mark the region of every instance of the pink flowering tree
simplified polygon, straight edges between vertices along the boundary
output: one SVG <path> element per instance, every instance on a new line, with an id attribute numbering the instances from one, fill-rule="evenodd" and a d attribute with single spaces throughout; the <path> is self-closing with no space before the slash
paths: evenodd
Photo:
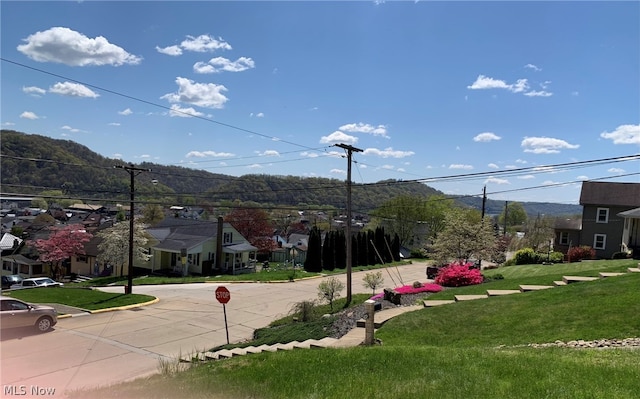
<path id="1" fill-rule="evenodd" d="M 454 262 L 445 267 L 441 268 L 435 279 L 435 283 L 443 286 L 452 287 L 456 287 L 479 284 L 484 280 L 480 270 L 473 268 L 473 263 L 469 262 L 466 263 L 462 262 Z"/>
<path id="2" fill-rule="evenodd" d="M 92 238 L 92 234 L 87 232 L 82 224 L 75 224 L 62 227 L 50 226 L 51 233 L 48 239 L 39 239 L 28 243 L 32 246 L 35 247 L 39 254 L 39 260 L 51 264 L 51 275 L 54 279 L 58 279 L 63 275 L 62 262 L 76 255 L 84 254 L 84 244 Z"/>

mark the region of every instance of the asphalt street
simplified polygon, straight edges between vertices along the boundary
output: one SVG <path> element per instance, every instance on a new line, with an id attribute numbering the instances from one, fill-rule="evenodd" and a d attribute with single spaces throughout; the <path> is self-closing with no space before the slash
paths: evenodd
<path id="1" fill-rule="evenodd" d="M 250 339 L 255 329 L 267 326 L 270 322 L 287 314 L 295 303 L 304 300 L 317 299 L 317 289 L 322 277 L 288 283 L 232 283 L 218 284 L 208 283 L 173 285 L 134 286 L 134 293 L 151 295 L 160 299 L 157 303 L 138 308 L 85 315 L 61 319 L 52 331 L 42 334 L 25 331 L 3 331 L 0 343 L 0 376 L 4 398 L 26 391 L 22 397 L 41 397 L 43 392 L 55 392 L 55 397 L 62 397 L 65 391 L 109 385 L 157 373 L 160 359 L 173 360 L 182 356 L 226 344 L 226 336 L 223 307 L 215 298 L 215 289 L 222 284 L 230 290 L 231 298 L 226 308 L 230 342 L 237 342 Z M 383 270 L 386 287 L 426 280 L 424 262 Z M 363 285 L 362 279 L 366 272 L 357 272 L 352 275 L 352 293 L 370 292 Z M 110 287 L 104 291 L 122 292 L 122 287 Z M 346 283 L 346 275 L 337 275 L 339 279 Z"/>

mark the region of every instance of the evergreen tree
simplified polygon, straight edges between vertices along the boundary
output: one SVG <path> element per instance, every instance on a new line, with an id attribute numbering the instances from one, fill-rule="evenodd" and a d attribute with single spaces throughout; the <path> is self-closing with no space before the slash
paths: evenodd
<path id="1" fill-rule="evenodd" d="M 325 234 L 325 238 L 324 243 L 322 250 L 322 258 L 323 262 L 322 266 L 323 270 L 331 271 L 335 269 L 335 258 L 334 253 L 333 240 L 334 232 L 330 231 Z"/>
<path id="2" fill-rule="evenodd" d="M 342 229 L 336 232 L 334 240 L 334 246 L 335 260 L 336 268 L 342 269 L 346 269 L 346 238 L 345 233 Z"/>
<path id="3" fill-rule="evenodd" d="M 396 261 L 396 262 L 401 260 L 400 255 L 401 246 L 400 245 L 400 239 L 398 235 L 399 234 L 395 234 L 393 240 L 391 244 L 391 248 L 394 261 Z"/>
<path id="4" fill-rule="evenodd" d="M 307 256 L 304 263 L 304 270 L 308 272 L 315 272 L 317 273 L 322 271 L 321 255 L 322 251 L 322 247 L 321 236 L 320 232 L 318 228 L 314 226 L 310 232 L 308 245 Z"/>

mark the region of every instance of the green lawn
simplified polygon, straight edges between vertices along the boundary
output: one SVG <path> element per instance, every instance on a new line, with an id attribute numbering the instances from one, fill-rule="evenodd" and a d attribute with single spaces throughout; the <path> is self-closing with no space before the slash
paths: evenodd
<path id="1" fill-rule="evenodd" d="M 345 273 L 345 269 L 338 269 L 331 271 L 324 271 L 321 273 L 312 273 L 299 269 L 294 270 L 274 263 L 269 270 L 237 275 L 201 276 L 175 277 L 153 276 L 144 276 L 133 278 L 133 285 L 181 284 L 188 283 L 217 282 L 280 282 L 312 277 L 316 277 L 322 275 L 341 274 Z M 126 276 L 111 276 L 109 277 L 100 277 L 80 283 L 70 283 L 69 286 L 86 287 L 99 287 L 113 285 L 126 285 L 128 280 Z M 374 265 L 353 267 L 352 272 L 380 269 L 388 267 L 395 267 L 400 265 L 409 264 L 409 262 L 396 262 L 398 263 L 384 265 L 380 264 Z"/>
<path id="2" fill-rule="evenodd" d="M 148 295 L 134 294 L 128 295 L 117 293 L 109 293 L 96 290 L 76 288 L 41 288 L 27 289 L 3 292 L 3 295 L 17 298 L 32 303 L 55 303 L 62 304 L 89 310 L 96 310 L 142 303 L 154 300 L 156 298 Z"/>
<path id="3" fill-rule="evenodd" d="M 196 365 L 185 372 L 155 376 L 99 390 L 76 392 L 73 397 L 111 398 L 271 398 L 509 398 L 636 398 L 640 389 L 640 350 L 581 350 L 557 348 L 536 349 L 520 345 L 561 340 L 637 337 L 640 333 L 640 274 L 632 274 L 541 291 L 460 303 L 407 313 L 390 320 L 375 334 L 384 345 L 341 349 L 299 350 L 254 355 Z M 527 266 L 532 277 L 520 274 L 527 270 L 519 266 L 491 271 L 504 274 L 506 281 L 532 278 L 545 280 L 553 276 L 597 270 L 601 271 L 638 265 L 636 261 L 624 265 L 616 260 L 599 263 L 582 262 L 583 269 L 576 269 L 577 265 L 563 265 L 550 272 L 551 266 Z"/>

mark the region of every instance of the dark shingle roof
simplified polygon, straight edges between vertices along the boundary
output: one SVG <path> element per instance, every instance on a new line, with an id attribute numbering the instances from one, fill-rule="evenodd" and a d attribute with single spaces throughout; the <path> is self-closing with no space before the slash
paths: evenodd
<path id="1" fill-rule="evenodd" d="M 584 181 L 582 185 L 580 200 L 580 205 L 602 205 L 628 207 L 640 207 L 640 183 L 620 183 Z"/>

